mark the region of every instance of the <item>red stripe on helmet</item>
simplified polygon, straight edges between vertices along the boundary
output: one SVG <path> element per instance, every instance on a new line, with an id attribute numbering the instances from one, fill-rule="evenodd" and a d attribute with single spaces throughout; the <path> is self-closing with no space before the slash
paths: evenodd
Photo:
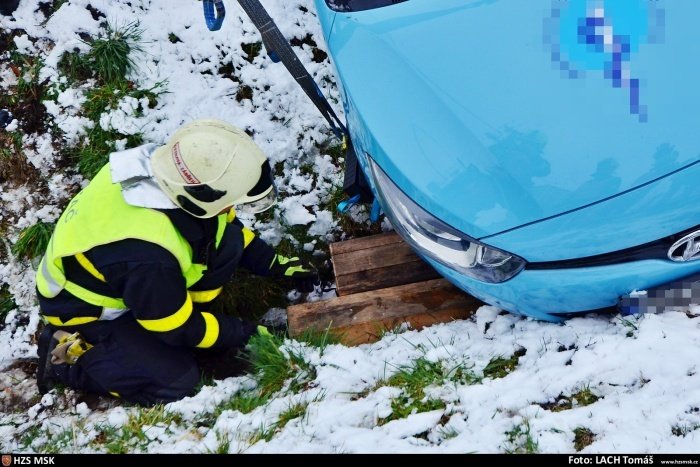
<path id="1" fill-rule="evenodd" d="M 187 166 L 182 158 L 178 142 L 172 147 L 171 154 L 175 165 L 184 180 L 189 184 L 199 184 L 201 183 L 194 175 Z"/>

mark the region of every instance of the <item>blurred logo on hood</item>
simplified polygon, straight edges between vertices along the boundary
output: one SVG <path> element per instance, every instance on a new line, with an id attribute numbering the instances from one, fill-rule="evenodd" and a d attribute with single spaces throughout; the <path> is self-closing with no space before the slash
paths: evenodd
<path id="1" fill-rule="evenodd" d="M 585 79 L 588 74 L 601 77 L 614 88 L 629 95 L 629 112 L 643 122 L 648 121 L 648 109 L 642 99 L 643 81 L 635 69 L 635 57 L 642 45 L 663 43 L 666 23 L 665 9 L 660 6 L 663 0 L 553 0 L 553 5 L 544 25 L 544 42 L 549 50 L 552 62 L 566 79 Z"/>

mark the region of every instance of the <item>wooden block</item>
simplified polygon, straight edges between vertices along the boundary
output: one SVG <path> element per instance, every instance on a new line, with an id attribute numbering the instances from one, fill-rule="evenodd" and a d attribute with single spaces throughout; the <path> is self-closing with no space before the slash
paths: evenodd
<path id="1" fill-rule="evenodd" d="M 405 242 L 394 232 L 383 234 L 331 244 L 330 248 L 336 281 L 337 295 L 342 296 L 421 281 L 438 278 L 439 274 L 431 267 L 417 256 Z"/>
<path id="2" fill-rule="evenodd" d="M 343 343 L 349 345 L 355 345 L 377 341 L 383 331 L 393 329 L 405 322 L 410 323 L 412 329 L 417 329 L 438 323 L 467 318 L 473 314 L 483 303 L 477 299 L 459 290 L 443 278 L 350 295 L 327 300 L 296 305 L 288 307 L 288 327 L 290 336 L 295 337 L 307 330 L 323 331 L 327 329 Z"/>
<path id="3" fill-rule="evenodd" d="M 368 249 L 389 244 L 398 243 L 402 243 L 403 241 L 399 235 L 394 232 L 387 232 L 385 233 L 379 234 L 333 243 L 329 245 L 330 251 L 332 255 L 348 253 L 364 249 Z"/>

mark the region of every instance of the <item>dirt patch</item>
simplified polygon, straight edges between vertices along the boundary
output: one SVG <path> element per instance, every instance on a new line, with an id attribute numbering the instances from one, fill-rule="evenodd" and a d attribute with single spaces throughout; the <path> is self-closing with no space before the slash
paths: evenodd
<path id="1" fill-rule="evenodd" d="M 8 369 L 0 373 L 0 413 L 12 413 L 25 412 L 40 401 L 41 397 L 38 390 L 34 376 L 36 371 L 36 359 L 29 360 L 20 360 L 16 362 Z"/>

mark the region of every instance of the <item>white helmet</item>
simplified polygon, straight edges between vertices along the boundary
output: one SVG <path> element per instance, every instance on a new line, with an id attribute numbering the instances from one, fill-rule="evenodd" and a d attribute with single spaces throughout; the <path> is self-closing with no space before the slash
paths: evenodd
<path id="1" fill-rule="evenodd" d="M 250 212 L 261 212 L 275 204 L 277 192 L 273 180 L 270 164 L 262 151 L 245 132 L 224 122 L 210 119 L 194 121 L 180 128 L 167 143 L 154 151 L 151 161 L 154 177 L 160 187 L 173 202 L 192 215 L 201 218 L 211 218 L 233 205 L 250 204 Z"/>

